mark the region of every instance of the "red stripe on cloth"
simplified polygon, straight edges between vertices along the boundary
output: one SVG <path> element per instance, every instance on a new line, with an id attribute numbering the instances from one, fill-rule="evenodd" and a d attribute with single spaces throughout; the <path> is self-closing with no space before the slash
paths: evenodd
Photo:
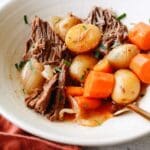
<path id="1" fill-rule="evenodd" d="M 81 148 L 77 146 L 76 146 L 61 144 L 49 141 L 36 137 L 33 136 L 25 132 L 11 123 L 1 116 L 0 117 L 0 150 L 80 150 Z"/>

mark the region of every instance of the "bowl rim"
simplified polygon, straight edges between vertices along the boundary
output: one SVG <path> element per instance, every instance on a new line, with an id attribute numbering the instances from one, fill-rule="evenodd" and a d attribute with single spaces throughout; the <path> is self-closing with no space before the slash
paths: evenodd
<path id="1" fill-rule="evenodd" d="M 80 141 L 75 141 L 72 139 L 68 137 L 69 138 L 66 138 L 54 135 L 54 134 L 45 135 L 42 131 L 38 129 L 28 125 L 28 123 L 23 121 L 19 119 L 14 115 L 13 114 L 9 114 L 6 109 L 4 109 L 0 104 L 0 114 L 1 114 L 7 119 L 11 122 L 15 124 L 15 125 L 28 132 L 31 134 L 32 134 L 47 140 L 51 140 L 57 142 L 73 145 L 88 146 L 108 146 L 117 145 L 125 143 L 130 142 L 137 139 L 150 134 L 150 130 L 146 130 L 142 133 L 135 134 L 129 137 L 125 137 L 121 139 L 119 138 L 118 138 L 111 140 L 111 139 L 107 141 L 106 140 L 104 141 L 100 140 L 94 141 L 86 141 L 78 140 Z M 8 9 L 8 7 L 12 5 L 14 3 L 18 1 L 19 0 L 9 0 L 1 7 L 0 8 L 0 14 L 4 11 Z M 21 0 L 23 1 L 25 0 Z"/>
<path id="2" fill-rule="evenodd" d="M 6 110 L 1 107 L 3 106 L 0 106 L 0 113 L 7 119 L 11 122 L 15 124 L 15 125 L 28 132 L 31 134 L 32 134 L 47 140 L 51 140 L 57 142 L 73 145 L 88 146 L 108 146 L 117 145 L 133 141 L 137 139 L 150 134 L 150 131 L 146 131 L 140 134 L 135 134 L 129 137 L 127 137 L 120 139 L 119 137 L 115 139 L 111 140 L 111 139 L 107 141 L 98 140 L 93 142 L 94 141 L 86 141 L 78 140 L 80 141 L 75 141 L 72 139 L 68 137 L 68 138 L 61 137 L 53 134 L 49 134 L 48 136 L 43 133 L 45 132 L 43 132 L 37 128 L 35 128 L 31 126 L 28 125 L 28 123 L 23 121 L 19 119 L 15 116 L 11 114 L 8 114 Z"/>

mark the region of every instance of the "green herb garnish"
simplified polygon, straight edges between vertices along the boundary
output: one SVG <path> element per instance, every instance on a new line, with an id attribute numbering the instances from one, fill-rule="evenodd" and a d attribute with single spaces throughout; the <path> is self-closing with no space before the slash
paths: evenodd
<path id="1" fill-rule="evenodd" d="M 100 47 L 100 49 L 106 50 L 106 46 L 105 48 L 104 44 L 101 44 Z"/>
<path id="2" fill-rule="evenodd" d="M 26 61 L 20 61 L 20 62 L 15 64 L 16 69 L 19 71 L 21 71 L 26 63 Z"/>
<path id="3" fill-rule="evenodd" d="M 94 120 L 97 124 L 98 125 L 102 124 L 102 122 L 97 121 L 99 120 Z"/>
<path id="4" fill-rule="evenodd" d="M 57 17 L 55 18 L 54 19 L 54 24 L 56 24 L 62 20 L 61 18 Z"/>
<path id="5" fill-rule="evenodd" d="M 25 89 L 23 87 L 22 91 L 24 95 L 25 93 Z"/>
<path id="6" fill-rule="evenodd" d="M 34 69 L 32 63 L 31 59 L 29 62 L 31 72 L 33 69 Z"/>
<path id="7" fill-rule="evenodd" d="M 61 73 L 61 69 L 59 67 L 55 67 L 55 71 L 57 74 L 57 72 Z"/>
<path id="8" fill-rule="evenodd" d="M 69 67 L 71 64 L 72 63 L 66 60 L 64 60 L 64 64 Z"/>
<path id="9" fill-rule="evenodd" d="M 80 79 L 80 81 L 84 81 L 85 78 L 87 74 L 90 70 L 90 68 L 87 68 L 84 72 Z"/>
<path id="10" fill-rule="evenodd" d="M 27 15 L 24 15 L 24 20 L 25 24 L 29 24 L 28 21 Z"/>
<path id="11" fill-rule="evenodd" d="M 88 28 L 84 25 L 82 26 L 85 31 L 86 29 Z"/>
<path id="12" fill-rule="evenodd" d="M 80 80 L 83 81 L 85 78 L 85 73 L 81 76 Z"/>
<path id="13" fill-rule="evenodd" d="M 97 49 L 94 53 L 94 57 L 98 59 L 100 58 L 100 53 Z"/>
<path id="14" fill-rule="evenodd" d="M 124 19 L 127 15 L 128 14 L 124 13 L 122 14 L 116 18 L 116 19 L 120 21 L 120 20 Z"/>

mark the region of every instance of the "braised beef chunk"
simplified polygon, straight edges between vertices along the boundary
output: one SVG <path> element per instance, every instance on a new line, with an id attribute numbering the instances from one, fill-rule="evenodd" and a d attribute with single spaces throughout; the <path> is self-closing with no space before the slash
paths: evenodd
<path id="1" fill-rule="evenodd" d="M 66 77 L 67 67 L 63 62 L 63 60 L 60 65 L 60 69 L 61 67 L 58 79 L 58 84 L 56 88 L 55 95 L 54 100 L 55 98 L 55 100 L 52 105 L 50 109 L 50 114 L 49 112 L 48 118 L 51 120 L 59 120 L 59 111 L 63 108 L 64 108 L 66 98 L 65 89 Z"/>
<path id="2" fill-rule="evenodd" d="M 36 90 L 30 95 L 25 99 L 27 106 L 42 114 L 48 113 L 51 120 L 59 120 L 58 115 L 60 110 L 64 107 L 66 98 L 65 91 L 64 86 L 65 88 L 66 74 L 67 67 L 64 63 L 64 59 L 71 61 L 71 56 L 67 49 L 65 45 L 60 39 L 52 30 L 48 23 L 43 21 L 40 18 L 36 17 L 35 18 L 32 24 L 32 32 L 31 36 L 26 45 L 26 52 L 23 59 L 28 60 L 32 58 L 33 58 L 37 59 L 40 63 L 52 65 L 53 68 L 59 68 L 60 72 L 55 71 L 54 74 L 55 74 L 50 81 L 46 80 L 44 84 L 42 89 L 38 89 Z M 52 94 L 55 93 L 55 95 Z"/>
<path id="3" fill-rule="evenodd" d="M 25 100 L 25 101 L 26 104 L 29 108 L 34 109 L 35 105 L 37 102 L 39 98 L 40 94 L 42 90 L 43 89 L 37 89 L 35 90 L 34 91 L 34 92 L 26 97 Z"/>
<path id="4" fill-rule="evenodd" d="M 42 21 L 39 17 L 35 17 L 35 18 L 32 23 L 32 31 L 30 39 L 27 41 L 26 48 L 26 52 L 23 59 L 28 60 L 31 58 L 35 58 L 40 62 L 45 63 L 50 61 L 51 62 L 55 61 L 55 62 L 59 61 L 57 62 L 61 61 L 62 57 L 62 52 L 66 50 L 66 46 L 65 46 L 64 42 L 62 42 L 60 38 L 54 33 L 50 26 L 48 22 Z"/>
<path id="5" fill-rule="evenodd" d="M 57 74 L 53 76 L 51 80 L 47 82 L 43 85 L 43 89 L 41 93 L 40 94 L 39 98 L 36 104 L 34 109 L 38 112 L 42 114 L 44 114 L 46 112 L 47 108 L 48 105 L 51 98 L 51 93 L 53 90 L 55 84 L 57 80 L 58 74 Z"/>
<path id="6" fill-rule="evenodd" d="M 31 95 L 28 95 L 25 100 L 27 106 L 31 108 L 36 110 L 38 112 L 44 114 L 46 111 L 47 106 L 51 97 L 51 93 L 54 87 L 55 82 L 56 83 L 58 75 L 56 75 L 58 74 L 54 75 L 52 79 L 49 81 L 45 82 L 45 84 L 44 84 L 42 89 L 38 90 L 38 89 L 34 91 Z"/>
<path id="7" fill-rule="evenodd" d="M 103 35 L 100 47 L 99 46 L 99 50 L 103 53 L 107 53 L 108 51 L 109 50 L 123 43 L 127 40 L 127 27 L 121 23 L 121 22 L 117 20 L 112 11 L 107 9 L 103 9 L 100 7 L 94 7 L 89 14 L 89 15 L 85 20 L 84 18 L 83 22 L 93 24 L 99 27 L 99 28 L 103 33 Z"/>

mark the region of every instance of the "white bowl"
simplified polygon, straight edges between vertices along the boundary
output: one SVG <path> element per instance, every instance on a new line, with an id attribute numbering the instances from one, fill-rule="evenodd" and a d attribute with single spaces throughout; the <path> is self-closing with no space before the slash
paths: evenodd
<path id="1" fill-rule="evenodd" d="M 149 17 L 149 11 L 150 1 L 146 0 L 128 0 L 124 1 L 120 0 L 63 0 L 29 0 L 31 1 L 23 0 L 13 0 L 8 4 L 0 10 L 0 111 L 4 116 L 17 125 L 23 129 L 33 134 L 41 137 L 46 139 L 64 143 L 72 144 L 85 145 L 110 145 L 125 142 L 150 133 L 150 122 L 146 120 L 134 113 L 130 113 L 122 116 L 110 119 L 100 126 L 92 128 L 80 126 L 76 124 L 70 123 L 61 123 L 51 122 L 42 116 L 27 108 L 24 103 L 24 97 L 22 92 L 22 88 L 19 81 L 19 76 L 14 66 L 15 63 L 19 61 L 24 50 L 26 40 L 28 39 L 30 28 L 29 26 L 24 24 L 23 16 L 26 14 L 30 19 L 37 15 L 45 19 L 49 19 L 52 15 L 64 15 L 71 11 L 78 16 L 86 16 L 88 13 L 91 7 L 95 5 L 99 6 L 112 8 L 117 11 L 118 14 L 125 12 L 127 13 L 127 18 L 123 21 L 129 25 L 134 22 L 143 21 L 148 22 Z M 150 88 L 148 88 L 145 97 L 141 101 L 141 107 L 147 110 L 150 110 Z"/>

